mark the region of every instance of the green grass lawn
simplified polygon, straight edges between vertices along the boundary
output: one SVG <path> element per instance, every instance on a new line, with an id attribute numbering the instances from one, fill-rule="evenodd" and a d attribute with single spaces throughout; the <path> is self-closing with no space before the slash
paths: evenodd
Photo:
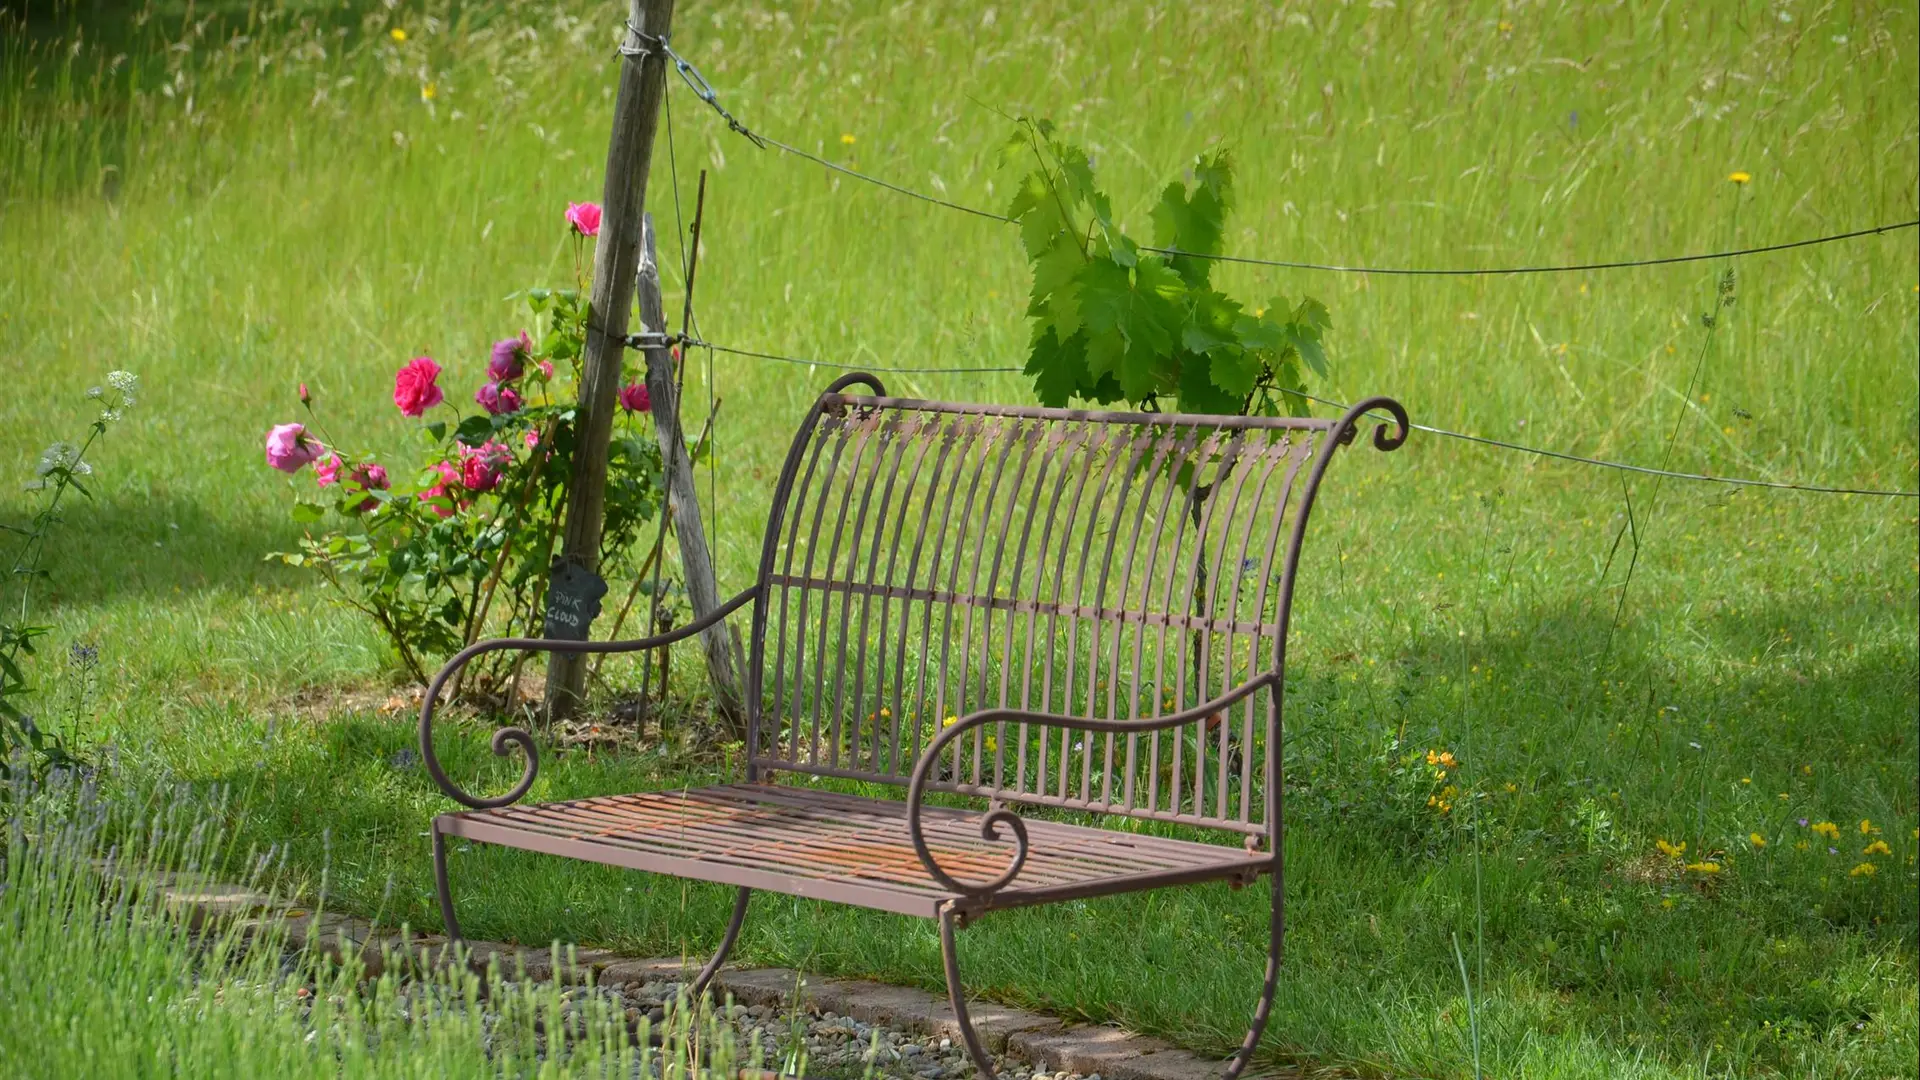
<path id="1" fill-rule="evenodd" d="M 551 1078 L 649 1075 L 649 1065 L 678 1077 L 692 1035 L 721 1075 L 731 1075 L 730 1063 L 759 1057 L 738 1050 L 735 1034 L 711 1016 L 682 1009 L 629 1035 L 624 1015 L 601 995 L 564 1002 L 560 985 L 500 982 L 516 973 L 491 970 L 485 979 L 439 965 L 401 978 L 397 961 L 372 976 L 357 958 L 347 966 L 286 954 L 284 928 L 266 919 L 250 931 L 234 919 L 214 919 L 191 931 L 187 919 L 160 916 L 167 884 L 146 870 L 148 857 L 186 865 L 217 863 L 230 840 L 195 801 L 151 801 L 73 792 L 70 787 L 43 793 L 28 806 L 10 805 L 0 838 L 8 857 L 0 873 L 0 984 L 8 987 L 6 1023 L 0 1025 L 0 1071 L 20 1077 L 131 1077 L 175 1075 L 242 1080 L 268 1076 L 299 1080 L 472 1076 Z M 565 1053 L 546 1033 L 569 1030 Z M 661 1050 L 646 1049 L 646 1038 L 657 1033 Z"/>
<path id="2" fill-rule="evenodd" d="M 1916 502 L 1656 481 L 1418 435 L 1399 454 L 1343 457 L 1323 496 L 1302 572 L 1288 691 L 1288 955 L 1264 1060 L 1396 1075 L 1508 1076 L 1913 1076 L 1918 979 Z M 294 543 L 290 482 L 260 460 L 266 427 L 296 417 L 295 383 L 312 385 L 333 429 L 393 460 L 413 435 L 388 400 L 393 370 L 423 351 L 442 359 L 457 401 L 478 381 L 488 342 L 520 328 L 513 290 L 575 277 L 561 210 L 600 193 L 619 4 L 398 5 L 159 5 L 138 21 L 86 8 L 42 12 L 0 34 L 0 475 L 27 480 L 40 449 L 91 419 L 83 390 L 117 367 L 140 374 L 145 397 L 94 457 L 93 499 L 72 508 L 46 589 L 56 633 L 39 671 L 60 688 L 67 644 L 100 645 L 100 709 L 69 732 L 113 759 L 115 784 L 228 786 L 237 838 L 285 845 L 293 872 L 348 907 L 434 926 L 425 824 L 450 804 L 397 756 L 414 738 L 408 718 L 326 703 L 397 677 L 379 638 L 301 573 L 261 559 Z M 1241 196 L 1225 245 L 1237 254 L 1392 266 L 1582 262 L 1772 243 L 1914 218 L 1920 107 L 1912 5 L 1488 6 L 1203 6 L 682 4 L 672 39 L 746 123 L 845 163 L 973 205 L 1003 206 L 1011 178 L 993 164 L 1013 114 L 1048 115 L 1091 151 L 1118 213 L 1140 234 L 1157 191 L 1203 148 L 1231 147 Z M 1725 475 L 1907 490 L 1920 486 L 1920 259 L 1907 232 L 1739 260 L 1736 305 L 1706 334 L 1723 263 L 1528 277 L 1403 278 L 1222 266 L 1216 279 L 1244 298 L 1320 296 L 1331 310 L 1329 399 L 1391 393 L 1422 423 L 1571 452 Z M 748 144 L 679 92 L 671 110 L 682 203 L 711 169 L 698 301 L 704 335 L 740 347 L 884 366 L 1000 366 L 1024 360 L 1027 269 L 1011 229 L 888 194 Z M 1206 887 L 993 916 L 962 936 L 970 981 L 995 998 L 1150 1031 L 1213 1053 L 1237 1043 L 1258 986 L 1265 897 Z M 727 891 L 486 849 L 455 853 L 463 921 L 476 936 L 705 954 L 725 919 Z M 715 544 L 723 594 L 749 584 L 767 496 L 795 421 L 832 372 L 728 357 L 688 370 L 689 429 L 718 395 Z M 754 901 L 739 958 L 938 986 L 938 951 L 931 924 L 764 895 Z M 553 798 L 696 778 L 716 768 L 678 752 L 550 758 L 532 798 Z M 1403 753 L 1450 750 L 1476 799 L 1441 814 L 1394 773 Z M 1015 376 L 889 376 L 904 394 L 1019 402 L 1032 390 Z M 485 730 L 445 734 L 456 769 L 482 769 Z M 671 257 L 673 209 L 663 154 L 649 195 Z M 31 515 L 31 495 L 0 483 L 0 522 Z M 688 698 L 701 693 L 691 650 L 674 668 Z"/>

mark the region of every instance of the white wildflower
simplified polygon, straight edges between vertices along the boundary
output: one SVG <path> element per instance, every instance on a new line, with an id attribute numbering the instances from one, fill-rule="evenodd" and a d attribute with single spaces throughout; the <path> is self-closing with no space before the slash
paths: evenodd
<path id="1" fill-rule="evenodd" d="M 66 469 L 78 475 L 88 475 L 92 471 L 90 465 L 79 459 L 80 449 L 69 443 L 61 441 L 52 444 L 44 450 L 36 467 L 36 475 L 43 477 L 59 469 Z"/>
<path id="2" fill-rule="evenodd" d="M 123 370 L 118 370 L 108 373 L 107 383 L 121 395 L 120 408 L 132 407 L 136 402 L 139 386 L 138 376 Z"/>
<path id="3" fill-rule="evenodd" d="M 91 466 L 80 459 L 80 449 L 67 442 L 61 441 L 52 444 L 43 451 L 35 468 L 36 479 L 25 485 L 28 490 L 40 490 L 48 486 L 47 476 L 62 471 L 73 476 L 83 476 L 92 474 Z"/>

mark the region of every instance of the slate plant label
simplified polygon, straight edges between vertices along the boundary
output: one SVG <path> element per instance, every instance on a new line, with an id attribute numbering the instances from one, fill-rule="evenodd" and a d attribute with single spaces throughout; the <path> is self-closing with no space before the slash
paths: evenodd
<path id="1" fill-rule="evenodd" d="M 561 560 L 555 563 L 549 585 L 545 615 L 544 636 L 551 639 L 578 641 L 588 640 L 590 625 L 601 612 L 601 600 L 608 591 L 608 585 L 600 576 L 573 561 Z"/>

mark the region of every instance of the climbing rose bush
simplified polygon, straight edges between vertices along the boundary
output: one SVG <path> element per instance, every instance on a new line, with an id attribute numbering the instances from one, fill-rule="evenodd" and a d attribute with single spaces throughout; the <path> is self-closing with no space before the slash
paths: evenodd
<path id="1" fill-rule="evenodd" d="M 443 659 L 485 633 L 541 634 L 545 587 L 557 545 L 570 480 L 587 306 L 578 290 L 531 289 L 522 293 L 533 327 L 495 341 L 484 355 L 443 365 L 431 356 L 416 356 L 399 366 L 393 375 L 392 404 L 413 426 L 412 450 L 381 461 L 365 443 L 328 430 L 320 397 L 303 381 L 296 395 L 305 417 L 270 427 L 263 444 L 266 464 L 293 477 L 295 520 L 308 527 L 296 550 L 267 557 L 320 574 L 340 601 L 369 618 L 392 645 L 400 668 L 422 684 Z M 658 447 L 642 416 L 649 408 L 634 358 L 630 358 L 621 419 L 609 448 L 601 573 L 625 571 L 642 526 L 660 514 L 662 484 Z M 598 206 L 571 204 L 566 222 L 583 236 L 598 233 Z M 469 385 L 474 408 L 464 411 L 450 399 L 443 381 L 464 399 Z"/>

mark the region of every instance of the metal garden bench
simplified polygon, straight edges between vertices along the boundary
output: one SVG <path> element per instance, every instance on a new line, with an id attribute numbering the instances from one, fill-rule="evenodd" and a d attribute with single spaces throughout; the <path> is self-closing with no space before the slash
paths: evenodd
<path id="1" fill-rule="evenodd" d="M 1387 397 L 1362 401 L 1336 420 L 1117 413 L 961 404 L 890 398 L 875 376 L 854 373 L 831 383 L 803 419 L 775 488 L 755 584 L 704 618 L 657 637 L 615 643 L 500 638 L 464 649 L 431 682 L 419 722 L 422 758 L 441 789 L 471 810 L 437 816 L 431 829 L 438 898 L 449 936 L 459 936 L 446 868 L 447 836 L 739 887 L 731 920 L 694 987 L 701 991 L 733 947 L 755 888 L 938 920 L 951 1005 L 978 1071 L 991 1080 L 993 1064 L 971 1028 L 955 947 L 955 927 L 992 910 L 1222 879 L 1239 887 L 1271 874 L 1270 950 L 1261 995 L 1229 1078 L 1244 1068 L 1265 1026 L 1276 985 L 1283 935 L 1281 705 L 1289 611 L 1306 523 L 1328 465 L 1370 411 L 1393 415 L 1371 434 L 1378 450 L 1398 449 L 1409 431 L 1405 410 Z M 524 753 L 521 781 L 500 797 L 476 798 L 446 777 L 430 738 L 435 703 L 449 678 L 476 655 L 499 649 L 628 652 L 683 639 L 751 604 L 747 758 L 741 783 L 517 807 L 539 770 L 533 737 L 513 726 L 493 735 L 494 754 Z M 1235 846 L 1171 837 L 1148 821 L 1239 835 Z M 1081 824 L 1105 815 L 1125 829 Z M 904 784 L 904 800 L 876 795 Z"/>

